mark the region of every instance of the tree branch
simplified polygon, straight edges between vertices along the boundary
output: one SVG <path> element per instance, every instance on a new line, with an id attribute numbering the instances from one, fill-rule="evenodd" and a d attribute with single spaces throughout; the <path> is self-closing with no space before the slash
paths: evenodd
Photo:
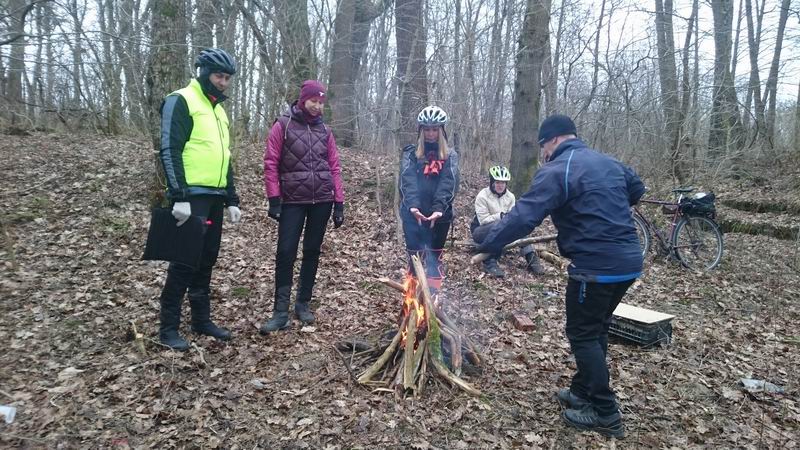
<path id="1" fill-rule="evenodd" d="M 21 15 L 18 20 L 20 21 L 21 25 L 20 29 L 24 29 L 24 24 L 26 16 L 29 14 L 38 3 L 44 3 L 49 2 L 54 0 L 34 0 L 34 1 L 24 7 L 23 7 Z M 27 33 L 19 33 L 16 35 L 11 37 L 4 40 L 0 41 L 0 46 L 10 44 L 14 42 L 27 36 Z M 16 12 L 12 12 L 6 17 L 13 16 Z"/>

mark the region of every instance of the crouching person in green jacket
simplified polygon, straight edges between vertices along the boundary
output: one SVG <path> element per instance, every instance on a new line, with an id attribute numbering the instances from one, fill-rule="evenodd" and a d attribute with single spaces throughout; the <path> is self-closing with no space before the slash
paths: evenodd
<path id="1" fill-rule="evenodd" d="M 224 93 L 236 71 L 236 64 L 228 53 L 220 49 L 206 49 L 198 55 L 194 65 L 199 69 L 197 78 L 192 80 L 189 85 L 168 95 L 162 106 L 160 158 L 167 181 L 167 195 L 172 204 L 172 213 L 180 227 L 193 215 L 200 217 L 206 225 L 202 241 L 196 244 L 202 246 L 200 264 L 195 268 L 175 262 L 170 263 L 165 284 L 160 297 L 160 324 L 159 337 L 162 344 L 176 350 L 186 350 L 189 346 L 179 333 L 182 300 L 187 291 L 191 308 L 191 329 L 196 333 L 211 336 L 220 340 L 231 340 L 231 332 L 214 324 L 210 317 L 210 280 L 220 247 L 222 231 L 223 211 L 227 207 L 230 221 L 236 224 L 240 219 L 239 198 L 236 193 L 229 149 L 229 122 L 221 103 L 227 98 Z"/>

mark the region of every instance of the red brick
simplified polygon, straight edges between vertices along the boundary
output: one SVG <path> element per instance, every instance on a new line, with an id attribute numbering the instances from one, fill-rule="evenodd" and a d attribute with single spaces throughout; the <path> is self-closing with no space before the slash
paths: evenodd
<path id="1" fill-rule="evenodd" d="M 530 318 L 523 314 L 519 313 L 514 313 L 513 318 L 514 326 L 518 329 L 522 331 L 530 331 L 534 329 L 534 324 Z"/>

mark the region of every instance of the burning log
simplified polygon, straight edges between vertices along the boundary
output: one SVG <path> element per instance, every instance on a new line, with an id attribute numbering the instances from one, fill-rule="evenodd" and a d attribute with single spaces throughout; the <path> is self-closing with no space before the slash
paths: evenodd
<path id="1" fill-rule="evenodd" d="M 469 338 L 460 333 L 452 320 L 448 318 L 442 308 L 432 299 L 425 275 L 416 278 L 409 276 L 405 284 L 401 285 L 385 278 L 378 279 L 383 283 L 404 293 L 401 319 L 395 334 L 391 341 L 382 352 L 374 352 L 378 357 L 357 379 L 359 384 L 392 389 L 399 398 L 408 395 L 419 396 L 424 388 L 429 368 L 433 374 L 472 395 L 478 396 L 482 393 L 460 377 L 464 358 L 474 365 L 480 364 L 481 358 Z M 424 269 L 418 256 L 412 256 L 415 273 L 424 274 Z M 449 357 L 449 363 L 445 359 L 445 351 Z"/>

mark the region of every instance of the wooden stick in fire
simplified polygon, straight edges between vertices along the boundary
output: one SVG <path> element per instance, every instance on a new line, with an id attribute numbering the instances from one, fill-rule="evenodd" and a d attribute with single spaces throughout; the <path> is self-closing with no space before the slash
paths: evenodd
<path id="1" fill-rule="evenodd" d="M 519 239 L 508 244 L 504 246 L 503 250 L 510 250 L 514 248 L 537 243 L 553 241 L 557 238 L 557 235 L 545 235 L 547 236 L 530 237 Z M 471 259 L 471 261 L 474 265 L 480 263 L 492 256 L 488 253 L 481 253 L 474 255 Z"/>
<path id="2" fill-rule="evenodd" d="M 434 315 L 435 308 L 432 301 L 424 269 L 420 260 L 416 255 L 412 255 L 412 262 L 414 267 L 415 273 L 420 274 L 417 278 L 420 285 L 428 322 L 427 338 L 428 344 L 428 357 L 433 365 L 437 373 L 451 383 L 452 385 L 457 386 L 468 393 L 475 396 L 480 396 L 481 392 L 462 379 L 451 372 L 442 361 L 441 348 L 441 338 L 438 320 Z"/>
<path id="3" fill-rule="evenodd" d="M 405 329 L 407 318 L 406 316 L 398 331 L 393 338 L 390 344 L 376 362 L 365 371 L 358 379 L 358 383 L 364 383 L 370 381 L 373 376 L 377 374 L 380 370 L 392 356 L 400 343 L 402 333 L 399 330 Z"/>

